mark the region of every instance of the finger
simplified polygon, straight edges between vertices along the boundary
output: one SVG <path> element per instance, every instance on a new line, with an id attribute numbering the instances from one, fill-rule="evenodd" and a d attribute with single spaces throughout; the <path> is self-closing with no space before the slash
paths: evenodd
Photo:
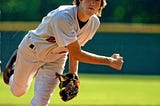
<path id="1" fill-rule="evenodd" d="M 117 57 L 117 60 L 123 60 L 123 57 L 119 56 L 121 57 Z"/>
<path id="2" fill-rule="evenodd" d="M 120 56 L 119 54 L 114 54 L 110 57 L 116 58 Z"/>

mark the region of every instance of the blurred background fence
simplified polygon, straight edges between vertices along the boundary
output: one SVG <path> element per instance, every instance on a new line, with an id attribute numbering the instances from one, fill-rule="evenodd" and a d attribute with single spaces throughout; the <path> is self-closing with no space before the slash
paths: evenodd
<path id="1" fill-rule="evenodd" d="M 102 22 L 112 22 L 133 23 L 150 23 L 159 24 L 160 22 L 160 0 L 106 0 L 108 4 L 106 8 L 103 11 L 102 17 L 100 18 Z M 72 1 L 74 0 L 0 0 L 0 17 L 1 21 L 39 21 L 50 11 L 56 8 L 60 5 L 72 4 Z"/>
<path id="2" fill-rule="evenodd" d="M 122 71 L 118 72 L 108 67 L 92 65 L 88 64 L 80 63 L 80 67 L 79 72 L 82 73 L 99 73 L 122 74 L 151 74 L 155 75 L 160 74 L 159 60 L 160 60 L 159 53 L 160 55 L 160 0 L 113 0 L 107 0 L 108 5 L 103 11 L 102 17 L 100 19 L 102 24 L 98 30 L 94 38 L 89 42 L 86 45 L 83 49 L 97 54 L 107 55 L 109 56 L 116 52 L 121 54 L 124 58 L 125 63 Z M 18 46 L 18 45 L 28 30 L 33 29 L 39 24 L 41 19 L 50 11 L 62 4 L 71 4 L 73 0 L 67 1 L 69 0 L 31 0 L 33 1 L 27 0 L 20 1 L 18 0 L 0 0 L 0 32 L 1 30 L 0 37 L 0 56 L 2 63 L 2 70 L 4 69 L 5 65 L 9 58 L 11 54 Z M 67 72 L 67 65 L 65 70 Z"/>

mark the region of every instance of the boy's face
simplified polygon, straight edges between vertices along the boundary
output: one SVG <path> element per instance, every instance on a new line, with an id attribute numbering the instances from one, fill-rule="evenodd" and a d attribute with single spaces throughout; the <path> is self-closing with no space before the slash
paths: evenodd
<path id="1" fill-rule="evenodd" d="M 84 13 L 91 16 L 92 15 L 97 13 L 100 8 L 102 0 L 80 0 L 80 5 L 82 10 L 83 8 Z"/>

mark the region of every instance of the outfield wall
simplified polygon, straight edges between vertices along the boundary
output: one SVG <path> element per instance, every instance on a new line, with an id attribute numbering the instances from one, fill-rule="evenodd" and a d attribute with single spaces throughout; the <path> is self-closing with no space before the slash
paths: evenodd
<path id="1" fill-rule="evenodd" d="M 160 33 L 158 32 L 149 32 L 151 33 L 145 32 L 116 32 L 98 31 L 93 39 L 94 40 L 89 41 L 83 49 L 90 52 L 98 54 L 110 56 L 114 53 L 120 53 L 124 58 L 125 63 L 124 64 L 122 71 L 119 72 L 112 69 L 108 67 L 104 66 L 87 64 L 83 63 L 80 63 L 79 70 L 80 73 L 99 73 L 120 74 L 149 74 L 160 75 L 160 66 L 159 68 L 160 62 L 159 64 L 160 56 L 159 58 L 160 50 Z M 2 69 L 4 69 L 4 67 L 14 49 L 16 49 L 21 40 L 26 33 L 25 31 L 1 31 L 1 40 L 0 45 L 1 49 L 1 53 Z M 67 71 L 68 66 L 66 66 L 66 70 L 64 71 Z M 154 30 L 156 29 L 152 29 L 152 31 Z M 105 29 L 100 29 L 103 30 Z"/>
<path id="2" fill-rule="evenodd" d="M 97 73 L 95 72 L 102 73 L 117 73 L 138 74 L 160 74 L 160 66 L 159 68 L 160 62 L 159 64 L 160 56 L 159 58 L 160 50 L 160 35 L 158 34 L 139 34 L 119 33 L 97 33 L 93 39 L 89 42 L 86 45 L 83 49 L 94 53 L 111 56 L 110 55 L 113 53 L 120 53 L 123 57 L 124 55 L 124 62 L 125 60 L 124 66 L 121 72 L 117 72 L 110 68 L 102 66 L 91 65 L 82 63 L 80 63 L 80 66 L 79 71 L 82 72 L 92 72 Z M 4 66 L 9 58 L 14 49 L 16 49 L 21 40 L 25 34 L 25 32 L 2 32 L 1 35 L 1 52 L 2 68 L 3 70 Z"/>

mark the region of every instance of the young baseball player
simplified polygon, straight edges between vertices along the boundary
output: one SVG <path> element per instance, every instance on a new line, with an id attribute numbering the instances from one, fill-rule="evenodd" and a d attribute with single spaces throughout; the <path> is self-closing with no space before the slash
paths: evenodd
<path id="1" fill-rule="evenodd" d="M 78 66 L 79 62 L 83 62 L 92 64 L 96 64 L 105 65 L 113 68 L 120 71 L 123 64 L 123 58 L 118 54 L 114 54 L 111 56 L 103 56 L 90 53 L 85 51 L 81 49 L 81 46 L 84 46 L 88 41 L 92 39 L 98 28 L 100 24 L 100 22 L 97 16 L 101 16 L 102 9 L 106 6 L 106 0 L 74 0 L 73 3 L 75 5 L 63 5 L 52 11 L 45 17 L 43 19 L 39 26 L 34 30 L 29 31 L 27 35 L 23 39 L 20 44 L 17 51 L 11 57 L 4 71 L 4 82 L 10 86 L 11 91 L 14 95 L 18 97 L 23 95 L 29 88 L 33 77 L 36 73 L 35 83 L 34 96 L 31 102 L 31 106 L 48 106 L 50 98 L 58 83 L 58 79 L 56 79 L 55 72 L 62 74 L 64 69 L 65 63 L 69 56 L 69 73 L 74 75 L 78 75 Z"/>

